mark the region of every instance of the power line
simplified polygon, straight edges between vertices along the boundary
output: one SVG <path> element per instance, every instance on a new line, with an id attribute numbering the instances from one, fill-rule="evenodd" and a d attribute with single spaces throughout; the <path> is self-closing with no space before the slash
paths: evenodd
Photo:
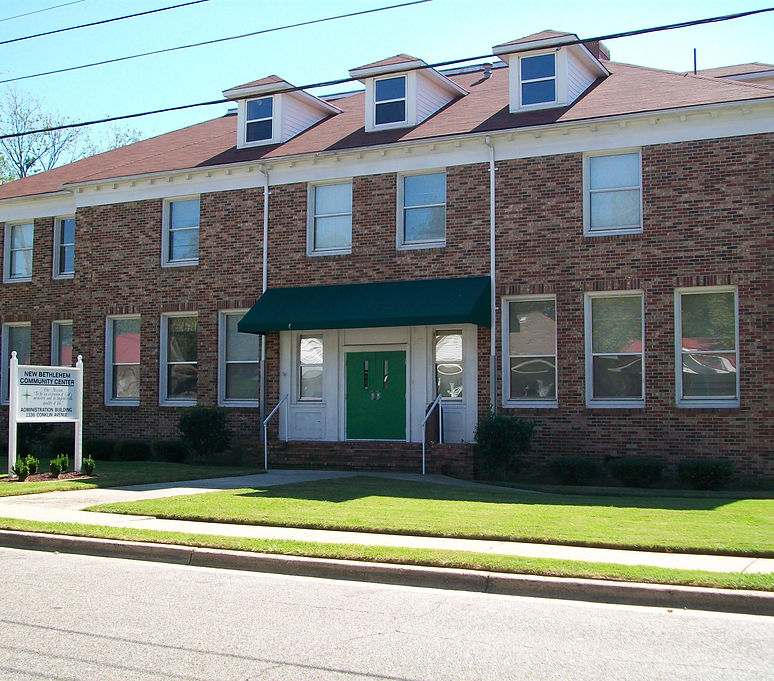
<path id="1" fill-rule="evenodd" d="M 347 18 L 434 1 L 432 0 L 414 0 L 406 3 L 359 11 L 318 19 L 310 20 L 233 36 L 215 39 L 174 47 L 162 49 L 75 66 L 1 80 L 0 85 L 38 77 L 57 74 L 149 56 L 240 39 L 268 33 L 321 23 L 339 19 Z"/>
<path id="2" fill-rule="evenodd" d="M 587 38 L 570 40 L 557 43 L 563 46 L 628 37 L 730 20 L 762 13 L 774 11 L 774 7 L 666 25 Z M 82 127 L 187 109 L 229 103 L 223 99 L 219 99 L 123 115 L 76 123 L 66 124 L 44 128 L 0 135 L 0 140 L 72 128 Z M 288 87 L 264 92 L 261 96 L 298 91 L 342 84 L 358 80 L 354 78 L 344 78 L 299 86 Z M 484 59 L 492 59 L 492 54 L 443 61 L 411 68 L 405 70 L 421 70 L 442 67 Z M 528 51 L 533 48 L 526 48 L 520 51 Z"/>
<path id="3" fill-rule="evenodd" d="M 31 35 L 0 41 L 0 45 L 8 44 L 51 35 L 80 29 L 114 22 L 123 20 L 157 13 L 169 10 L 198 4 L 211 1 L 209 0 L 189 0 L 191 1 L 175 5 L 141 12 L 129 15 L 125 15 L 108 19 L 93 22 L 49 31 Z"/>
<path id="4" fill-rule="evenodd" d="M 0 18 L 0 22 L 3 22 L 36 14 L 43 13 L 55 9 L 71 5 L 78 4 L 86 0 L 71 0 L 70 2 L 66 2 L 53 6 L 16 15 L 4 18 Z"/>

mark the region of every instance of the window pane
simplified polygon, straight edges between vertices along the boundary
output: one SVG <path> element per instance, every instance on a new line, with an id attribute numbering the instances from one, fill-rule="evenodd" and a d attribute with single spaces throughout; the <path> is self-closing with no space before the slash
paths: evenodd
<path id="1" fill-rule="evenodd" d="M 32 267 L 32 250 L 26 250 L 22 251 L 16 251 L 11 254 L 11 268 L 10 277 L 22 277 L 31 275 Z"/>
<path id="2" fill-rule="evenodd" d="M 255 334 L 245 333 L 239 333 L 237 327 L 242 314 L 231 314 L 225 316 L 226 324 L 226 359 L 229 361 L 257 361 L 259 358 L 259 336 Z"/>
<path id="3" fill-rule="evenodd" d="M 301 338 L 300 345 L 300 364 L 323 364 L 323 346 L 322 339 L 313 337 Z"/>
<path id="4" fill-rule="evenodd" d="M 339 213 L 350 213 L 352 209 L 352 187 L 351 183 L 341 183 L 343 184 L 325 185 L 317 186 L 314 191 L 315 197 L 315 215 L 323 215 Z"/>
<path id="5" fill-rule="evenodd" d="M 74 271 L 74 246 L 65 246 L 60 248 L 60 273 L 70 273 Z"/>
<path id="6" fill-rule="evenodd" d="M 640 158 L 638 153 L 621 154 L 589 157 L 589 185 L 591 189 L 605 189 L 640 185 Z"/>
<path id="7" fill-rule="evenodd" d="M 521 59 L 521 80 L 528 80 L 551 77 L 555 76 L 555 54 L 546 54 L 532 57 L 526 57 Z"/>
<path id="8" fill-rule="evenodd" d="M 445 398 L 459 398 L 463 397 L 463 369 L 461 364 L 455 363 L 444 363 L 436 365 L 436 374 L 438 395 L 439 393 Z"/>
<path id="9" fill-rule="evenodd" d="M 246 127 L 246 142 L 265 140 L 268 140 L 272 138 L 272 119 L 261 121 L 248 123 Z"/>
<path id="10" fill-rule="evenodd" d="M 317 218 L 315 222 L 314 249 L 345 248 L 351 246 L 351 215 L 344 216 L 321 218 Z"/>
<path id="11" fill-rule="evenodd" d="M 640 190 L 629 190 L 591 193 L 590 198 L 591 215 L 590 222 L 591 228 L 600 229 L 619 226 L 638 226 L 640 222 Z"/>
<path id="12" fill-rule="evenodd" d="M 273 109 L 273 101 L 271 97 L 264 98 L 248 101 L 246 105 L 247 120 L 263 119 L 272 117 Z"/>
<path id="13" fill-rule="evenodd" d="M 551 355 L 556 353 L 556 325 L 555 300 L 532 300 L 513 302 L 509 303 L 509 355 Z"/>
<path id="14" fill-rule="evenodd" d="M 300 397 L 308 399 L 322 399 L 322 366 L 300 366 L 301 375 L 300 386 Z"/>
<path id="15" fill-rule="evenodd" d="M 121 364 L 140 363 L 140 319 L 115 319 L 113 322 L 113 362 Z"/>
<path id="16" fill-rule="evenodd" d="M 697 350 L 736 350 L 735 293 L 725 292 L 698 294 L 681 294 L 682 349 L 686 351 Z"/>
<path id="17" fill-rule="evenodd" d="M 58 345 L 57 350 L 57 361 L 59 365 L 66 366 L 72 365 L 72 324 L 57 324 Z"/>
<path id="18" fill-rule="evenodd" d="M 593 398 L 642 398 L 642 360 L 640 356 L 605 356 L 593 358 Z"/>
<path id="19" fill-rule="evenodd" d="M 446 177 L 445 173 L 432 173 L 434 174 L 413 175 L 403 177 L 404 187 L 404 206 L 408 207 L 415 206 L 423 206 L 433 204 L 441 204 L 446 202 Z"/>
<path id="20" fill-rule="evenodd" d="M 404 222 L 405 236 L 404 238 L 405 242 L 427 240 L 441 240 L 445 238 L 445 206 L 439 206 L 430 208 L 413 208 L 405 210 L 405 218 Z"/>
<path id="21" fill-rule="evenodd" d="M 32 248 L 33 244 L 33 224 L 31 223 L 13 226 L 11 230 L 11 245 L 12 249 L 28 248 Z"/>
<path id="22" fill-rule="evenodd" d="M 112 399 L 139 399 L 140 387 L 140 367 L 136 365 L 122 366 L 113 366 Z"/>
<path id="23" fill-rule="evenodd" d="M 190 199 L 192 200 L 175 201 L 170 204 L 170 209 L 171 213 L 170 220 L 170 225 L 172 229 L 179 229 L 195 227 L 199 227 L 200 217 L 200 199 Z"/>
<path id="24" fill-rule="evenodd" d="M 462 363 L 462 336 L 460 332 L 454 332 L 450 333 L 440 333 L 436 335 L 435 354 L 435 362 L 458 363 Z"/>
<path id="25" fill-rule="evenodd" d="M 65 219 L 61 220 L 61 227 L 60 244 L 70 244 L 74 243 L 75 237 L 75 219 Z"/>
<path id="26" fill-rule="evenodd" d="M 170 398 L 191 399 L 195 399 L 197 395 L 197 387 L 198 367 L 195 365 L 189 365 L 172 365 L 168 366 L 167 396 Z"/>
<path id="27" fill-rule="evenodd" d="M 510 358 L 510 399 L 556 399 L 556 374 L 554 357 L 536 357 L 520 356 Z"/>
<path id="28" fill-rule="evenodd" d="M 682 373 L 683 397 L 707 397 L 714 398 L 721 397 L 736 398 L 737 377 L 736 354 L 699 354 L 683 353 L 682 358 Z"/>
<path id="29" fill-rule="evenodd" d="M 198 258 L 199 229 L 184 229 L 186 230 L 172 231 L 169 233 L 170 241 L 170 260 L 186 260 Z"/>
<path id="30" fill-rule="evenodd" d="M 375 125 L 405 121 L 406 117 L 405 112 L 405 100 L 376 104 L 375 121 Z"/>
<path id="31" fill-rule="evenodd" d="M 592 353 L 614 353 L 623 352 L 642 353 L 642 326 L 641 322 L 642 300 L 641 296 L 617 296 L 608 298 L 592 297 Z"/>
<path id="32" fill-rule="evenodd" d="M 258 363 L 232 364 L 226 364 L 226 399 L 245 399 L 256 400 L 259 396 Z"/>
<path id="33" fill-rule="evenodd" d="M 170 317 L 168 320 L 168 348 L 167 359 L 171 362 L 195 362 L 197 359 L 197 317 Z"/>
<path id="34" fill-rule="evenodd" d="M 380 102 L 387 100 L 398 99 L 405 98 L 405 76 L 390 78 L 375 81 L 375 101 Z"/>
<path id="35" fill-rule="evenodd" d="M 521 101 L 522 105 L 526 105 L 540 103 L 548 103 L 556 101 L 556 89 L 555 80 L 549 80 L 523 83 L 521 87 Z"/>
<path id="36" fill-rule="evenodd" d="M 30 363 L 30 326 L 10 326 L 8 329 L 8 339 L 9 343 L 8 354 L 9 359 L 12 351 L 16 351 L 19 364 L 26 365 Z"/>

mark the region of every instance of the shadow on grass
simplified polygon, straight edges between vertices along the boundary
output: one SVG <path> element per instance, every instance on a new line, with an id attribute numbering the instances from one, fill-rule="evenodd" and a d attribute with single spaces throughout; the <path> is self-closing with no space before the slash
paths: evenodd
<path id="1" fill-rule="evenodd" d="M 549 505 L 586 507 L 590 506 L 697 511 L 715 510 L 721 507 L 744 500 L 744 495 L 737 498 L 708 498 L 656 496 L 635 496 L 627 497 L 598 495 L 558 494 L 523 492 L 509 489 L 471 488 L 440 484 L 361 476 L 280 485 L 244 493 L 239 496 L 251 497 L 306 500 L 319 502 L 340 503 L 373 496 L 457 502 L 473 502 L 494 504 Z"/>

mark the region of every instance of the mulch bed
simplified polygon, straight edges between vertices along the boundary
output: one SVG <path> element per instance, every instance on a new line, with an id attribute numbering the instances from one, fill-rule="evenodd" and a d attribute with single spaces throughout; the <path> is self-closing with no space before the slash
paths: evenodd
<path id="1" fill-rule="evenodd" d="M 83 473 L 79 473 L 72 471 L 62 472 L 56 479 L 50 472 L 38 473 L 33 475 L 29 475 L 24 482 L 49 482 L 75 479 L 80 480 L 102 477 L 95 474 L 90 476 Z M 6 478 L 0 478 L 0 483 L 17 483 L 20 481 L 16 478 Z"/>

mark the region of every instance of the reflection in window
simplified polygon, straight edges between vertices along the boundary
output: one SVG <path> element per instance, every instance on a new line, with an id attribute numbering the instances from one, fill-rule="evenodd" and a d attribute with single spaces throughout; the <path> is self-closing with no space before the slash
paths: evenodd
<path id="1" fill-rule="evenodd" d="M 75 218 L 61 218 L 56 220 L 55 250 L 55 274 L 58 276 L 64 276 L 74 274 Z"/>
<path id="2" fill-rule="evenodd" d="M 452 331 L 438 331 L 435 335 L 435 355 L 436 394 L 441 394 L 444 399 L 459 399 L 463 397 L 463 367 L 462 332 L 458 330 Z"/>
<path id="3" fill-rule="evenodd" d="M 52 343 L 53 350 L 52 355 L 53 364 L 60 366 L 72 366 L 72 322 L 57 322 L 53 323 Z"/>
<path id="4" fill-rule="evenodd" d="M 334 184 L 320 185 L 313 187 L 313 223 L 312 250 L 316 252 L 337 251 L 351 248 L 352 224 L 352 182 Z"/>
<path id="5" fill-rule="evenodd" d="M 12 351 L 16 351 L 19 365 L 29 365 L 31 356 L 30 354 L 31 342 L 31 328 L 30 324 L 9 324 L 3 326 L 2 343 L 3 341 L 2 370 L 2 399 L 3 403 L 7 403 L 9 398 L 9 364 Z"/>
<path id="6" fill-rule="evenodd" d="M 197 357 L 197 348 L 198 338 L 197 325 L 198 321 L 196 316 L 184 317 L 168 317 L 167 322 L 167 343 L 166 347 L 167 371 L 167 393 L 166 398 L 170 400 L 195 400 L 197 395 L 198 368 Z"/>
<path id="7" fill-rule="evenodd" d="M 234 401 L 244 402 L 248 401 L 257 403 L 259 396 L 259 335 L 247 333 L 239 333 L 237 327 L 239 320 L 244 316 L 242 312 L 224 314 L 223 328 L 225 333 L 222 371 L 224 372 L 222 397 L 225 402 Z"/>
<path id="8" fill-rule="evenodd" d="M 321 337 L 301 337 L 299 347 L 299 400 L 322 400 L 323 360 L 323 343 Z"/>
<path id="9" fill-rule="evenodd" d="M 508 303 L 508 349 L 509 365 L 508 396 L 510 400 L 557 400 L 556 379 L 556 307 L 554 298 L 514 300 Z"/>
<path id="10" fill-rule="evenodd" d="M 446 174 L 443 172 L 427 174 L 402 176 L 403 188 L 403 243 L 437 242 L 445 240 L 446 200 Z"/>
<path id="11" fill-rule="evenodd" d="M 273 136 L 273 127 L 272 123 L 273 111 L 273 100 L 271 96 L 263 98 L 252 100 L 246 102 L 246 142 L 250 142 L 271 140 Z"/>
<path id="12" fill-rule="evenodd" d="M 545 103 L 552 103 L 556 101 L 556 68 L 555 53 L 526 57 L 522 57 L 520 61 L 521 93 L 521 105 L 524 106 Z"/>
<path id="13" fill-rule="evenodd" d="M 641 191 L 640 152 L 588 156 L 588 167 L 587 228 L 588 232 L 613 230 L 634 231 L 641 229 Z"/>
<path id="14" fill-rule="evenodd" d="M 111 366 L 110 381 L 110 393 L 111 400 L 119 401 L 123 400 L 138 401 L 140 394 L 140 317 L 116 318 L 109 320 L 110 328 L 109 336 L 111 340 L 109 361 Z"/>
<path id="15" fill-rule="evenodd" d="M 406 120 L 406 76 L 398 76 L 375 81 L 375 125 L 402 122 Z"/>
<path id="16" fill-rule="evenodd" d="M 32 271 L 33 243 L 33 236 L 34 230 L 33 223 L 26 223 L 10 226 L 6 233 L 6 256 L 7 262 L 6 269 L 8 279 L 25 279 L 31 277 Z"/>
<path id="17" fill-rule="evenodd" d="M 168 223 L 168 262 L 184 262 L 197 261 L 199 253 L 200 198 L 172 201 L 167 204 L 169 212 Z"/>

